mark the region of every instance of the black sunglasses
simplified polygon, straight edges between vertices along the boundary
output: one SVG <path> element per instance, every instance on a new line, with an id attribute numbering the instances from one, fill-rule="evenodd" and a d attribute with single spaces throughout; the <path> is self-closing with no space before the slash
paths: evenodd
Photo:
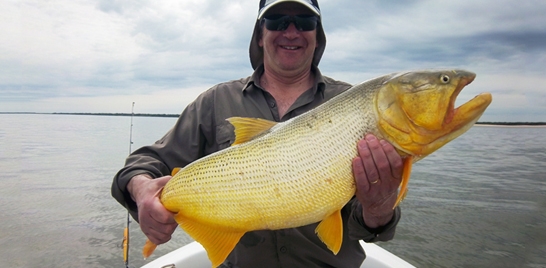
<path id="1" fill-rule="evenodd" d="M 297 30 L 302 31 L 311 31 L 316 29 L 319 20 L 317 16 L 313 15 L 297 15 L 293 16 L 287 15 L 273 14 L 266 16 L 262 19 L 262 23 L 266 23 L 265 24 L 266 29 L 273 31 L 283 31 L 287 29 L 291 23 L 295 23 L 294 24 Z"/>

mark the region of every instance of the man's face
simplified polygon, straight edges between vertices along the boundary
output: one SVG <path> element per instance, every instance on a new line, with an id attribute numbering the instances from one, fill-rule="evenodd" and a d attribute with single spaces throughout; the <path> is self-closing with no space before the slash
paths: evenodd
<path id="1" fill-rule="evenodd" d="M 279 73 L 292 72 L 298 72 L 309 70 L 313 60 L 314 51 L 317 46 L 316 29 L 311 31 L 298 31 L 293 23 L 291 23 L 287 29 L 283 31 L 271 31 L 262 26 L 262 36 L 259 42 L 264 51 L 264 65 L 267 70 Z M 313 15 L 312 11 L 301 5 L 294 3 L 280 4 L 270 9 L 266 15 L 274 14 L 289 15 Z"/>

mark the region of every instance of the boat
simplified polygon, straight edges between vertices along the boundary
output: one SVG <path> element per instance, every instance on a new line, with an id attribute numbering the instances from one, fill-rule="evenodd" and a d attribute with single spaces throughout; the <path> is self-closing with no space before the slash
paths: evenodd
<path id="1" fill-rule="evenodd" d="M 143 268 L 211 268 L 211 264 L 203 247 L 198 242 L 191 242 L 191 243 L 164 255 L 141 267 Z M 399 257 L 375 244 L 371 243 L 367 243 L 360 241 L 361 245 L 366 253 L 366 260 L 362 263 L 361 268 L 416 268 L 414 266 Z"/>

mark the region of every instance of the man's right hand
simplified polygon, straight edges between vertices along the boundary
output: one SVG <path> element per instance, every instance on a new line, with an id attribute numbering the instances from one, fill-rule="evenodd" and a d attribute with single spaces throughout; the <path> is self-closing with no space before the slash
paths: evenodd
<path id="1" fill-rule="evenodd" d="M 166 176 L 154 179 L 145 174 L 141 174 L 133 177 L 127 186 L 127 189 L 131 195 L 132 199 L 136 202 L 138 210 L 140 228 L 150 241 L 157 245 L 162 244 L 170 240 L 172 234 L 178 225 L 174 219 L 174 214 L 167 210 L 165 208 L 159 200 L 159 196 L 163 187 L 172 177 L 170 176 Z"/>

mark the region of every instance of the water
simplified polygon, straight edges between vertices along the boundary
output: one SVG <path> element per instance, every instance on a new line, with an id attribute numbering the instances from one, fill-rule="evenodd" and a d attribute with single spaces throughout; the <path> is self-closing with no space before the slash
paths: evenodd
<path id="1" fill-rule="evenodd" d="M 122 165 L 129 150 L 130 117 L 47 115 L 0 115 L 0 267 L 124 267 L 120 245 L 127 212 L 110 196 L 110 186 L 113 176 Z M 415 165 L 408 196 L 402 205 L 403 214 L 394 240 L 380 245 L 418 267 L 546 267 L 546 128 L 474 127 L 464 135 Z M 175 122 L 175 118 L 134 117 L 133 150 L 160 138 Z M 136 223 L 131 222 L 130 266 L 138 267 L 144 264 L 140 252 L 145 239 Z M 158 248 L 152 259 L 186 244 L 192 240 L 179 229 L 170 242 Z"/>
<path id="2" fill-rule="evenodd" d="M 474 127 L 467 133 L 415 165 L 408 197 L 403 205 L 403 217 L 398 229 L 396 240 L 392 243 L 384 244 L 386 248 L 403 257 L 410 262 L 421 267 L 546 267 L 546 128 Z"/>

